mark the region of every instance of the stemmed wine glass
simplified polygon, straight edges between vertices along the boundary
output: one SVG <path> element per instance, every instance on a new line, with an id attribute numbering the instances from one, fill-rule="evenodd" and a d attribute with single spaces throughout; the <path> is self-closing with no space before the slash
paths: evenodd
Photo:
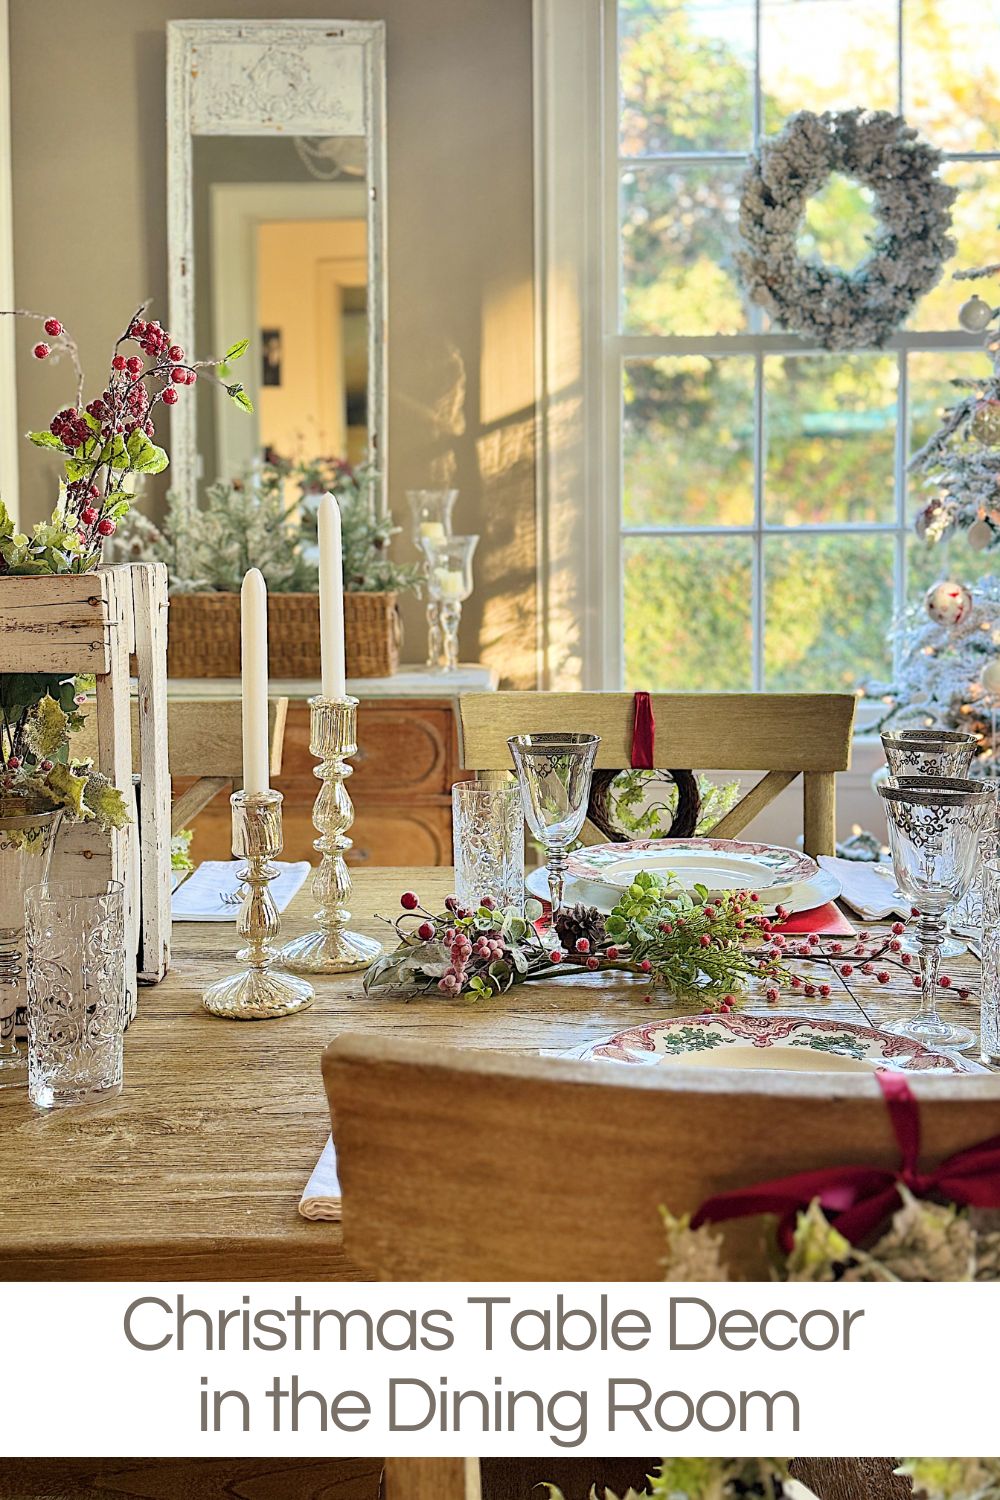
<path id="1" fill-rule="evenodd" d="M 979 743 L 977 735 L 964 731 L 933 729 L 906 729 L 882 732 L 881 739 L 890 773 L 893 777 L 928 776 L 964 778 L 968 776 L 973 756 Z"/>
<path id="2" fill-rule="evenodd" d="M 995 807 L 992 791 L 981 781 L 959 778 L 918 776 L 897 778 L 894 784 L 879 784 L 878 792 L 885 804 L 894 869 L 899 886 L 916 911 L 923 1007 L 915 1017 L 889 1023 L 883 1028 L 928 1045 L 965 1048 L 975 1040 L 971 1031 L 944 1021 L 937 1011 L 938 974 L 948 909 L 967 892 L 978 863 L 981 834 Z"/>
<path id="3" fill-rule="evenodd" d="M 516 734 L 507 741 L 518 776 L 526 821 L 533 834 L 543 845 L 546 851 L 552 922 L 562 906 L 568 846 L 578 837 L 586 816 L 593 768 L 600 739 L 597 735 L 581 733 Z"/>
<path id="4" fill-rule="evenodd" d="M 459 663 L 458 633 L 463 603 L 470 596 L 473 587 L 472 560 L 479 539 L 478 535 L 450 536 L 443 541 L 424 538 L 421 545 L 427 560 L 427 579 L 429 600 L 437 606 L 439 623 L 439 641 L 445 671 L 456 671 Z"/>
<path id="5" fill-rule="evenodd" d="M 439 490 L 407 490 L 406 495 L 411 515 L 412 538 L 417 550 L 424 555 L 425 569 L 428 573 L 431 567 L 424 550 L 424 542 L 445 543 L 452 535 L 452 514 L 458 494 L 456 489 Z M 440 667 L 443 641 L 440 614 L 440 599 L 430 590 L 426 609 L 428 626 L 428 647 L 427 666 L 435 670 Z"/>
<path id="6" fill-rule="evenodd" d="M 881 739 L 890 776 L 894 779 L 902 777 L 967 777 L 978 742 L 977 736 L 969 732 L 936 728 L 924 729 L 905 728 L 881 733 Z M 953 957 L 965 952 L 965 943 L 946 933 L 940 948 L 940 958 Z M 916 956 L 920 950 L 919 937 L 909 934 L 901 940 L 901 950 Z"/>

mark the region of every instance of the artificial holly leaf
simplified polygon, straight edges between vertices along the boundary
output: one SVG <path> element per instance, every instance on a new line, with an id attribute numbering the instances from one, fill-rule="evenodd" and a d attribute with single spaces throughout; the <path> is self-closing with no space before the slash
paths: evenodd
<path id="1" fill-rule="evenodd" d="M 251 400 L 241 385 L 235 384 L 226 387 L 227 391 L 234 403 L 244 411 L 250 414 L 254 413 L 254 407 Z"/>
<path id="2" fill-rule="evenodd" d="M 233 361 L 243 356 L 247 351 L 249 347 L 249 338 L 245 338 L 230 346 L 224 357 L 224 361 Z"/>
<path id="3" fill-rule="evenodd" d="M 128 464 L 120 467 L 129 466 L 137 472 L 148 474 L 156 474 L 161 472 L 168 466 L 169 460 L 165 451 L 152 442 L 146 433 L 137 427 L 129 436 L 126 447 Z"/>
<path id="4" fill-rule="evenodd" d="M 83 799 L 87 784 L 87 777 L 78 775 L 66 765 L 58 762 L 47 775 L 46 782 L 50 791 L 66 809 L 73 819 L 89 820 L 94 817 L 93 812 L 84 805 Z"/>
<path id="5" fill-rule="evenodd" d="M 63 445 L 62 440 L 49 430 L 28 432 L 27 436 L 34 446 L 62 449 Z"/>

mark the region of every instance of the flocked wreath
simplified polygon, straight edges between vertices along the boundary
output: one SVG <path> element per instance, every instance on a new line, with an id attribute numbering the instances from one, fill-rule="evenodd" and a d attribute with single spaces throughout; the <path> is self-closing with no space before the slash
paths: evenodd
<path id="1" fill-rule="evenodd" d="M 743 179 L 739 223 L 744 249 L 736 256 L 747 294 L 784 327 L 827 349 L 881 347 L 917 302 L 941 278 L 943 263 L 956 249 L 949 234 L 955 190 L 938 178 L 939 153 L 899 116 L 857 108 L 842 112 L 797 112 L 778 136 L 764 143 Z M 807 202 L 836 171 L 872 189 L 879 226 L 868 255 L 851 271 L 800 255 L 797 241 Z"/>

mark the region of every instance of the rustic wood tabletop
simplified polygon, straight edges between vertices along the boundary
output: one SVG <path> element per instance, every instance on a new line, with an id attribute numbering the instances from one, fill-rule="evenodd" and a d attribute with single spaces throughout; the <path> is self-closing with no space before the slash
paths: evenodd
<path id="1" fill-rule="evenodd" d="M 690 1011 L 689 1006 L 644 1001 L 649 988 L 631 977 L 594 975 L 534 981 L 497 1000 L 475 1003 L 438 996 L 415 1000 L 364 996 L 361 973 L 318 980 L 316 1004 L 308 1011 L 279 1021 L 240 1024 L 211 1018 L 200 1005 L 203 989 L 235 968 L 235 926 L 175 923 L 171 972 L 161 984 L 140 990 L 139 1013 L 125 1037 L 125 1087 L 118 1099 L 47 1113 L 32 1108 L 23 1089 L 0 1090 L 3 1189 L 0 1198 L 0 1240 L 8 1279 L 356 1279 L 359 1273 L 344 1256 L 339 1223 L 308 1223 L 297 1213 L 299 1198 L 330 1131 L 319 1058 L 326 1044 L 343 1032 L 376 1033 L 489 1051 L 567 1050 L 594 1038 L 655 1018 Z M 829 999 L 750 1008 L 877 1024 L 912 1011 L 918 997 L 906 973 L 895 971 L 888 986 L 855 973 L 850 994 L 836 984 Z M 393 934 L 374 914 L 396 916 L 400 892 L 414 888 L 428 906 L 437 907 L 452 887 L 449 869 L 355 871 L 352 905 L 357 929 L 393 941 Z M 955 982 L 942 1011 L 976 1028 L 979 964 L 967 953 L 946 965 Z M 306 887 L 283 917 L 283 938 L 307 930 L 314 902 Z M 950 997 L 960 985 L 970 987 L 970 1001 Z"/>

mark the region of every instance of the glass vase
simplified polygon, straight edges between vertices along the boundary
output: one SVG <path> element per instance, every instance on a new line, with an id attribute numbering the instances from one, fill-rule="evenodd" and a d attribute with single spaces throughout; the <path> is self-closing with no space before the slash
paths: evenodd
<path id="1" fill-rule="evenodd" d="M 24 947 L 25 891 L 30 886 L 47 879 L 57 832 L 62 818 L 63 809 L 29 812 L 20 798 L 0 800 L 0 1087 L 25 1083 L 26 1055 L 16 1044 L 16 1034 L 25 1024 L 27 996 L 25 980 Z"/>

